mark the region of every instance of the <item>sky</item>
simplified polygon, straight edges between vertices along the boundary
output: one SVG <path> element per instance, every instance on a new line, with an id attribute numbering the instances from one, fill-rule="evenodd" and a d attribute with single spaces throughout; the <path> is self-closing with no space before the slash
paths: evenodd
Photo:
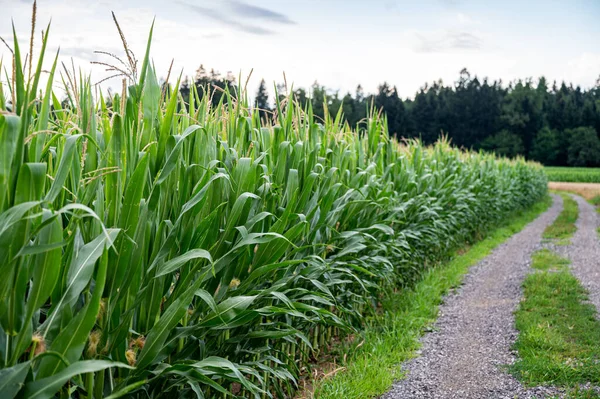
<path id="1" fill-rule="evenodd" d="M 540 0 L 520 1 L 432 0 L 417 1 L 371 0 L 217 0 L 39 0 L 35 42 L 38 48 L 41 30 L 51 21 L 48 49 L 53 54 L 60 48 L 60 60 L 91 74 L 93 83 L 109 76 L 101 66 L 89 62 L 111 60 L 93 51 L 104 51 L 124 57 L 123 47 L 110 13 L 114 11 L 130 46 L 139 60 L 143 58 L 149 30 L 154 18 L 155 24 L 151 55 L 159 77 L 165 77 L 173 59 L 173 75 L 193 76 L 200 64 L 225 74 L 229 71 L 245 80 L 252 69 L 249 90 L 255 91 L 262 77 L 270 87 L 285 80 L 295 87 L 309 87 L 315 80 L 333 90 L 354 92 L 359 83 L 366 92 L 373 92 L 385 81 L 397 87 L 402 98 L 412 97 L 426 83 L 442 79 L 447 85 L 457 81 L 461 68 L 467 68 L 472 75 L 507 82 L 517 79 L 545 77 L 551 81 L 567 81 L 586 89 L 595 85 L 600 73 L 600 0 Z M 11 19 L 23 48 L 27 48 L 31 29 L 31 1 L 15 0 L 0 0 L 0 36 L 10 43 L 13 39 Z M 0 54 L 6 66 L 10 57 L 9 51 L 0 42 Z M 104 87 L 120 88 L 120 78 L 102 83 Z"/>

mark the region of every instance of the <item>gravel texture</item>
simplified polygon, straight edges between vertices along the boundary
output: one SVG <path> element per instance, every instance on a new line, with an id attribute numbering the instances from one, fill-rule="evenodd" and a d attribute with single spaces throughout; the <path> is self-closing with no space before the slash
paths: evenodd
<path id="1" fill-rule="evenodd" d="M 541 236 L 544 229 L 553 222 L 562 209 L 562 199 L 555 194 L 551 208 L 495 250 L 478 264 L 470 269 L 459 289 L 445 297 L 444 304 L 440 306 L 440 314 L 432 332 L 422 337 L 422 347 L 419 356 L 404 364 L 403 368 L 407 373 L 406 378 L 397 382 L 388 394 L 382 395 L 383 399 L 436 398 L 484 399 L 489 398 L 542 398 L 559 392 L 550 388 L 524 389 L 516 379 L 506 372 L 503 366 L 515 362 L 515 355 L 510 348 L 517 337 L 513 313 L 516 309 L 522 296 L 521 284 L 529 271 L 531 254 L 541 247 Z M 596 273 L 596 281 L 600 282 Z"/>
<path id="2" fill-rule="evenodd" d="M 577 202 L 579 209 L 579 216 L 576 224 L 577 230 L 572 239 L 572 244 L 567 247 L 567 255 L 571 262 L 571 271 L 589 292 L 590 301 L 600 310 L 600 241 L 596 230 L 599 226 L 600 218 L 594 207 L 587 202 L 582 197 L 575 195 L 571 195 Z"/>

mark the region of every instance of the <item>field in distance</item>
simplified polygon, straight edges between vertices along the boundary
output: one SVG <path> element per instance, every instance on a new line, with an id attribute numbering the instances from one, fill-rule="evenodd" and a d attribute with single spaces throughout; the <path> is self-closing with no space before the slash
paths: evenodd
<path id="1" fill-rule="evenodd" d="M 583 183 L 561 182 L 549 182 L 548 187 L 550 190 L 571 192 L 582 196 L 587 200 L 593 200 L 595 204 L 595 202 L 600 200 L 595 198 L 600 198 L 600 183 Z"/>
<path id="2" fill-rule="evenodd" d="M 562 182 L 585 183 L 600 183 L 600 168 L 572 167 L 545 167 L 544 169 L 548 177 L 548 180 L 552 182 Z"/>

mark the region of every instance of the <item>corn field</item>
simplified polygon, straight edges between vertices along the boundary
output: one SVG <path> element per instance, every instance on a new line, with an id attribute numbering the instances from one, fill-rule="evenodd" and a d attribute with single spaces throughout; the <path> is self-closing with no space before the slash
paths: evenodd
<path id="1" fill-rule="evenodd" d="M 133 63 L 121 93 L 107 96 L 97 92 L 90 77 L 61 67 L 54 56 L 43 68 L 49 29 L 45 30 L 37 62 L 22 54 L 15 33 L 12 65 L 0 66 L 9 81 L 0 92 L 0 392 L 1 398 L 138 398 L 293 397 L 299 378 L 334 338 L 359 330 L 365 318 L 375 314 L 382 295 L 411 284 L 422 272 L 518 210 L 527 208 L 546 194 L 546 178 L 540 165 L 459 150 L 443 140 L 428 148 L 415 141 L 402 144 L 388 137 L 385 117 L 373 112 L 354 129 L 344 123 L 341 113 L 317 121 L 309 106 L 302 110 L 291 97 L 277 102 L 273 117 L 261 120 L 242 89 L 225 93 L 219 106 L 211 106 L 209 95 L 200 96 L 194 85 L 187 104 L 179 93 L 179 81 L 160 85 L 149 57 L 152 34 L 139 72 Z M 59 79 L 68 95 L 64 102 L 52 90 Z M 41 87 L 44 67 L 49 82 Z"/>
<path id="2" fill-rule="evenodd" d="M 544 169 L 549 181 L 558 182 L 589 183 L 600 183 L 600 168 L 582 167 L 548 167 L 547 165 Z"/>

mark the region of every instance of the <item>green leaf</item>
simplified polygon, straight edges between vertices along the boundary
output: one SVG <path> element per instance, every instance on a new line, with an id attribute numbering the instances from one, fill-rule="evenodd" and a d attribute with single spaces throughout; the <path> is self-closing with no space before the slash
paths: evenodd
<path id="1" fill-rule="evenodd" d="M 85 343 L 87 340 L 90 332 L 94 326 L 98 313 L 106 279 L 108 257 L 105 249 L 105 252 L 100 261 L 96 275 L 93 295 L 85 305 L 58 335 L 52 342 L 50 349 L 55 352 L 63 356 L 70 362 L 74 362 L 81 357 Z M 37 376 L 42 377 L 51 375 L 57 372 L 63 365 L 54 358 L 46 358 L 40 365 Z"/>
<path id="2" fill-rule="evenodd" d="M 58 197 L 62 190 L 71 168 L 77 147 L 77 142 L 83 135 L 78 134 L 76 135 L 70 135 L 66 137 L 66 141 L 62 153 L 61 159 L 56 172 L 51 186 L 45 197 L 45 200 L 51 203 Z"/>
<path id="3" fill-rule="evenodd" d="M 150 51 L 153 33 L 154 24 L 154 20 L 153 20 L 148 37 L 146 49 L 142 65 L 140 76 L 140 83 L 139 81 L 140 91 L 148 89 L 146 88 L 144 80 L 146 79 L 147 69 L 149 65 L 150 55 Z"/>
<path id="4" fill-rule="evenodd" d="M 136 365 L 138 369 L 142 370 L 151 364 L 158 355 L 162 347 L 171 331 L 183 317 L 186 313 L 196 291 L 200 286 L 202 279 L 198 278 L 195 282 L 174 301 L 170 305 L 161 316 L 158 322 L 152 328 L 148 334 L 143 348 L 138 358 Z"/>
<path id="5" fill-rule="evenodd" d="M 49 399 L 54 397 L 55 393 L 59 391 L 62 386 L 75 376 L 99 371 L 114 367 L 132 369 L 134 368 L 123 363 L 103 360 L 84 360 L 72 364 L 58 373 L 48 377 L 30 382 L 26 384 L 23 393 L 24 397 L 30 399 Z"/>
<path id="6" fill-rule="evenodd" d="M 176 166 L 180 161 L 180 155 L 182 148 L 184 142 L 186 138 L 202 127 L 197 125 L 193 125 L 188 127 L 180 137 L 177 137 L 175 146 L 170 153 L 165 163 L 163 168 L 160 172 L 156 182 L 157 186 L 158 185 L 162 184 L 169 176 L 176 167 Z"/>
<path id="7" fill-rule="evenodd" d="M 124 396 L 129 394 L 130 393 L 135 391 L 139 388 L 143 386 L 149 382 L 146 380 L 141 380 L 126 386 L 106 397 L 103 399 L 116 399 Z"/>
<path id="8" fill-rule="evenodd" d="M 0 112 L 0 211 L 5 210 L 5 204 L 10 204 L 13 195 L 11 187 L 11 166 L 15 155 L 17 142 L 18 142 L 20 117 L 12 115 L 5 115 Z"/>
<path id="9" fill-rule="evenodd" d="M 155 278 L 157 277 L 171 273 L 175 271 L 188 262 L 192 260 L 199 259 L 204 259 L 212 263 L 212 259 L 210 254 L 208 251 L 201 249 L 193 249 L 181 255 L 170 260 L 159 267 L 158 267 Z"/>
<path id="10" fill-rule="evenodd" d="M 17 182 L 15 197 L 15 204 L 31 201 L 37 201 L 42 199 L 46 176 L 46 163 L 24 163 L 21 168 Z"/>
<path id="11" fill-rule="evenodd" d="M 44 96 L 42 102 L 38 121 L 37 122 L 37 132 L 45 132 L 48 128 L 48 123 L 50 111 L 50 105 L 52 94 L 52 86 L 54 82 L 54 75 L 58 59 L 59 52 L 57 52 L 51 69 L 49 73 Z M 45 140 L 47 133 L 39 133 L 34 138 L 35 142 L 33 142 L 32 147 L 35 152 L 31 157 L 34 162 L 40 162 Z M 48 34 L 46 33 L 46 39 Z"/>
<path id="12" fill-rule="evenodd" d="M 136 244 L 131 239 L 135 234 L 138 227 L 140 212 L 140 205 L 146 183 L 149 156 L 145 153 L 140 159 L 135 169 L 133 174 L 129 180 L 126 188 L 118 223 L 118 227 L 121 228 L 124 234 L 120 235 L 115 244 L 116 251 L 110 254 L 110 258 L 108 276 L 106 287 L 107 296 L 116 295 L 116 290 L 125 275 L 126 271 L 130 264 L 132 254 Z"/>
<path id="13" fill-rule="evenodd" d="M 199 327 L 214 327 L 220 324 L 225 325 L 232 320 L 251 305 L 258 296 L 237 296 L 228 298 L 217 305 L 217 312 L 212 312 L 202 319 L 198 324 Z"/>
<path id="14" fill-rule="evenodd" d="M 20 389 L 24 386 L 24 382 L 30 369 L 30 362 L 24 362 L 9 368 L 0 369 L 0 397 L 3 398 L 10 399 L 14 398 Z"/>
<path id="15" fill-rule="evenodd" d="M 102 254 L 107 245 L 112 245 L 120 231 L 119 229 L 107 229 L 108 236 L 102 233 L 93 240 L 82 247 L 79 251 L 77 256 L 72 261 L 68 269 L 67 280 L 64 293 L 58 303 L 52 307 L 52 312 L 41 328 L 45 337 L 54 326 L 64 307 L 69 307 L 88 284 L 92 276 L 95 263 Z"/>

